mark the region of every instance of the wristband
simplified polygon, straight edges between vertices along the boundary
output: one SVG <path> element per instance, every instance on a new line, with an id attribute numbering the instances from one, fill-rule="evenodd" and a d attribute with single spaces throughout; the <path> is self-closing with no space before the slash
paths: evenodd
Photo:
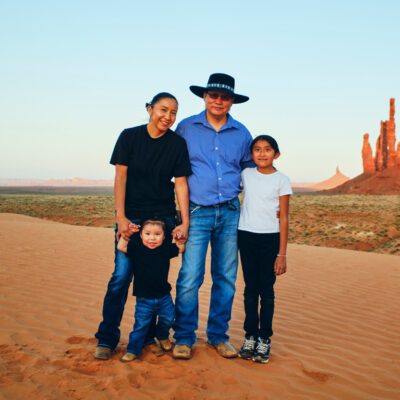
<path id="1" fill-rule="evenodd" d="M 277 254 L 277 257 L 287 257 L 287 255 L 285 254 Z"/>

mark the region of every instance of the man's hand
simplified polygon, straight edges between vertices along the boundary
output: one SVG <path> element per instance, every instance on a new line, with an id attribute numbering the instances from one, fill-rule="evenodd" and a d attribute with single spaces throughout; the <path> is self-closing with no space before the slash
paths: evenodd
<path id="1" fill-rule="evenodd" d="M 180 244 L 182 244 L 186 243 L 188 236 L 188 232 L 189 226 L 185 224 L 181 224 L 176 227 L 175 228 L 172 232 L 172 236 L 175 241 Z"/>

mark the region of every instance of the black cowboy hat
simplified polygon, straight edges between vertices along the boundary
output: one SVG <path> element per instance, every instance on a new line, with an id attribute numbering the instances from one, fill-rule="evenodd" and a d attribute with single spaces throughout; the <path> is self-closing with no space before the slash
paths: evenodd
<path id="1" fill-rule="evenodd" d="M 235 79 L 231 76 L 226 74 L 220 73 L 215 73 L 210 75 L 208 82 L 206 87 L 196 86 L 190 86 L 190 90 L 196 95 L 203 98 L 203 94 L 209 90 L 214 90 L 231 94 L 234 98 L 234 103 L 236 104 L 245 102 L 249 100 L 249 97 L 242 95 L 234 93 Z"/>

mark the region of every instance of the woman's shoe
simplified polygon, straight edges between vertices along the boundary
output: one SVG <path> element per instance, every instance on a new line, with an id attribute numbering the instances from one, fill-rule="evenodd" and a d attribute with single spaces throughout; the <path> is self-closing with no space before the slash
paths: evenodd
<path id="1" fill-rule="evenodd" d="M 109 347 L 97 346 L 95 351 L 94 356 L 96 359 L 105 360 L 109 360 L 111 357 L 112 350 Z"/>
<path id="2" fill-rule="evenodd" d="M 132 353 L 127 352 L 120 360 L 120 361 L 125 363 L 130 362 L 134 360 L 139 358 L 138 356 Z"/>

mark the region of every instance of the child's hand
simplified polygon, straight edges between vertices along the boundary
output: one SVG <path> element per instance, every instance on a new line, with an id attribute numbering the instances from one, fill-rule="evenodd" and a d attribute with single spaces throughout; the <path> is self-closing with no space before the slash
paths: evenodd
<path id="1" fill-rule="evenodd" d="M 186 244 L 177 242 L 175 243 L 179 250 L 179 253 L 183 253 L 185 250 L 185 245 Z"/>
<path id="2" fill-rule="evenodd" d="M 128 241 L 121 236 L 118 242 L 117 247 L 118 250 L 124 253 L 127 253 Z"/>
<path id="3" fill-rule="evenodd" d="M 280 275 L 286 273 L 287 269 L 287 263 L 286 256 L 278 256 L 276 259 L 274 266 L 274 271 L 276 275 Z"/>
<path id="4" fill-rule="evenodd" d="M 141 226 L 133 223 L 130 223 L 128 226 L 129 232 L 129 236 L 130 236 L 134 233 L 139 231 Z"/>
<path id="5" fill-rule="evenodd" d="M 187 240 L 187 238 L 184 238 L 182 239 L 175 240 L 175 244 L 176 243 L 178 247 L 183 245 L 184 247 Z"/>

